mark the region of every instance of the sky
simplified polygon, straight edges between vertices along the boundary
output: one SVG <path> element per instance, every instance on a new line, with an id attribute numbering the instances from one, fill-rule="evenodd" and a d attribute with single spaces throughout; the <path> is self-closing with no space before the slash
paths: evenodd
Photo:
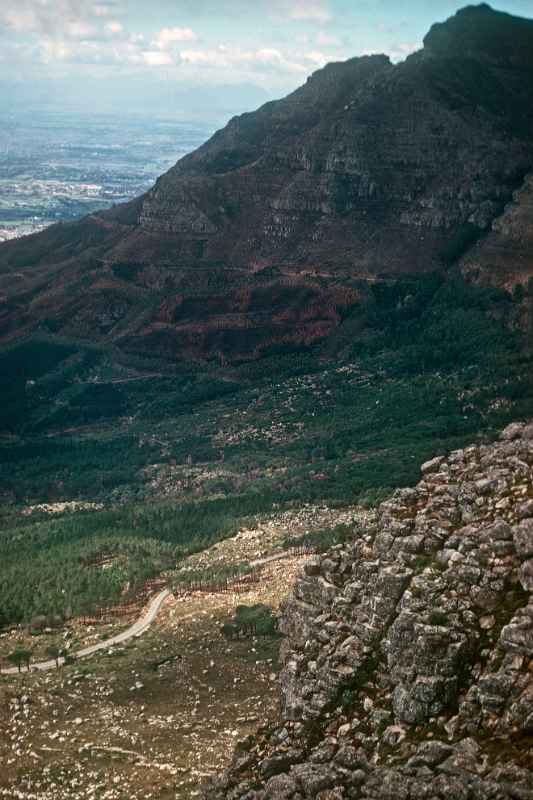
<path id="1" fill-rule="evenodd" d="M 85 92 L 105 96 L 132 86 L 145 87 L 148 101 L 149 87 L 171 87 L 173 91 L 196 91 L 207 100 L 222 87 L 231 87 L 233 102 L 247 107 L 260 97 L 268 98 L 282 96 L 304 82 L 308 75 L 326 63 L 368 53 L 383 52 L 398 62 L 420 47 L 424 36 L 433 22 L 444 20 L 466 3 L 452 0 L 0 0 L 0 77 L 3 87 L 10 85 L 31 91 L 40 86 L 75 86 L 82 104 Z M 533 0 L 498 0 L 491 5 L 500 10 L 533 18 Z"/>

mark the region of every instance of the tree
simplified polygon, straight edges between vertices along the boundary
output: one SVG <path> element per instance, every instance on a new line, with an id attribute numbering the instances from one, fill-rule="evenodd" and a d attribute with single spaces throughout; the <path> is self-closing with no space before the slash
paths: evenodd
<path id="1" fill-rule="evenodd" d="M 252 606 L 241 605 L 237 606 L 235 616 L 233 623 L 229 623 L 229 627 L 235 628 L 237 632 L 245 636 L 264 636 L 275 635 L 277 632 L 277 619 L 270 608 L 263 604 L 256 604 Z"/>
<path id="2" fill-rule="evenodd" d="M 43 615 L 38 615 L 40 616 L 33 617 L 30 623 L 30 632 L 36 632 L 34 633 L 42 632 L 45 627 L 46 627 L 47 623 L 46 617 Z"/>
<path id="3" fill-rule="evenodd" d="M 7 656 L 8 661 L 9 661 L 18 668 L 19 674 L 22 670 L 22 666 L 25 664 L 29 672 L 30 663 L 33 651 L 20 647 L 14 651 Z"/>
<path id="4" fill-rule="evenodd" d="M 238 636 L 239 630 L 237 625 L 227 622 L 222 625 L 221 630 L 222 634 L 227 638 L 234 638 Z"/>
<path id="5" fill-rule="evenodd" d="M 56 662 L 56 667 L 59 668 L 60 664 L 60 659 L 65 657 L 65 650 L 60 647 L 60 646 L 56 644 L 52 644 L 46 648 L 46 652 L 48 656 Z"/>
<path id="6" fill-rule="evenodd" d="M 512 295 L 515 302 L 519 303 L 523 302 L 526 292 L 523 285 L 519 283 L 515 285 Z"/>

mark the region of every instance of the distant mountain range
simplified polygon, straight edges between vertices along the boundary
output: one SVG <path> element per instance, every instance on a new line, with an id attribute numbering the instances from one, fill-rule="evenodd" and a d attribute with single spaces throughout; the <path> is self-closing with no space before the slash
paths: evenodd
<path id="1" fill-rule="evenodd" d="M 230 116 L 254 108 L 272 98 L 267 91 L 253 84 L 223 84 L 212 87 L 193 86 L 185 87 L 171 80 L 160 80 L 137 77 L 100 79 L 86 78 L 81 93 L 78 80 L 66 77 L 53 80 L 27 81 L 0 80 L 0 110 L 5 114 L 31 109 L 51 111 L 62 111 L 121 114 L 144 116 L 151 114 L 181 119 L 223 123 Z"/>

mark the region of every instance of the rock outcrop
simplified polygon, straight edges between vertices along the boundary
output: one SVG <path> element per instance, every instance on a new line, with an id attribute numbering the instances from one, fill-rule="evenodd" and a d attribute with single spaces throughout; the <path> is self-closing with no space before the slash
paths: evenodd
<path id="1" fill-rule="evenodd" d="M 453 452 L 448 458 L 437 458 L 422 467 L 422 480 L 415 488 L 401 490 L 380 507 L 376 524 L 356 531 L 352 543 L 310 560 L 283 612 L 282 629 L 286 635 L 281 676 L 282 722 L 277 729 L 259 732 L 257 738 L 243 743 L 229 772 L 209 792 L 209 797 L 227 800 L 330 800 L 363 798 L 404 800 L 533 798 L 533 425 L 512 424 L 497 443 Z"/>
<path id="2" fill-rule="evenodd" d="M 289 97 L 234 119 L 201 148 L 179 161 L 148 193 L 130 204 L 0 246 L 0 344 L 43 328 L 64 336 L 112 342 L 123 349 L 171 358 L 254 358 L 271 348 L 306 345 L 327 337 L 349 312 L 356 312 L 367 283 L 447 269 L 477 240 L 481 242 L 464 273 L 510 288 L 527 282 L 533 271 L 527 245 L 533 230 L 529 197 L 533 166 L 533 22 L 503 14 L 484 5 L 467 8 L 429 32 L 422 50 L 395 66 L 384 56 L 368 56 L 326 66 Z M 515 191 L 519 210 L 505 210 Z"/>

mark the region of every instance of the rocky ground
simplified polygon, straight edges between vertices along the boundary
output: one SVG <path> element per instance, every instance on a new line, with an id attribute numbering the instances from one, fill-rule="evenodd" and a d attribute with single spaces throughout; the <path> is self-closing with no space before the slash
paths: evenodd
<path id="1" fill-rule="evenodd" d="M 424 464 L 422 481 L 413 489 L 401 490 L 380 507 L 376 522 L 368 524 L 353 543 L 309 560 L 282 615 L 282 629 L 287 635 L 282 651 L 282 722 L 242 743 L 230 770 L 204 796 L 229 800 L 335 800 L 363 798 L 412 800 L 533 798 L 533 480 L 533 425 L 515 424 L 506 429 L 497 444 L 471 447 Z"/>
<path id="2" fill-rule="evenodd" d="M 193 595 L 185 599 L 169 599 L 151 632 L 124 647 L 114 647 L 102 656 L 43 674 L 32 673 L 0 680 L 0 798 L 55 800 L 83 798 L 121 799 L 193 797 L 196 785 L 225 765 L 236 741 L 255 729 L 260 719 L 272 719 L 278 708 L 278 692 L 275 680 L 279 639 L 226 641 L 220 632 L 222 622 L 230 616 L 237 603 L 266 602 L 276 606 L 280 594 L 286 593 L 302 561 L 294 560 L 266 574 L 266 583 L 243 595 Z"/>
<path id="3" fill-rule="evenodd" d="M 237 604 L 266 603 L 277 613 L 307 558 L 287 556 L 262 566 L 260 580 L 243 593 L 192 593 L 167 600 L 152 629 L 141 638 L 56 671 L 0 678 L 0 798 L 23 800 L 111 800 L 157 798 L 189 798 L 199 795 L 199 785 L 220 772 L 228 764 L 236 742 L 253 733 L 259 725 L 277 718 L 279 711 L 279 692 L 277 684 L 279 638 L 224 639 L 220 626 L 233 615 Z M 325 507 L 307 506 L 298 511 L 285 512 L 258 520 L 257 524 L 187 560 L 184 566 L 199 572 L 281 555 L 287 535 L 297 535 L 370 517 L 359 509 L 332 510 Z M 83 626 L 73 620 L 63 632 L 43 632 L 37 637 L 18 629 L 0 638 L 0 658 L 21 644 L 32 648 L 36 658 L 46 655 L 46 647 L 59 637 L 70 645 L 71 651 L 113 635 L 133 621 L 129 619 L 106 625 Z"/>
<path id="4" fill-rule="evenodd" d="M 339 525 L 348 526 L 360 525 L 373 519 L 373 513 L 356 506 L 342 509 L 306 504 L 301 508 L 284 511 L 269 517 L 265 517 L 246 528 L 241 529 L 236 536 L 222 541 L 208 550 L 189 557 L 186 562 L 187 568 L 206 570 L 224 566 L 236 566 L 247 562 L 251 563 L 272 556 L 283 554 L 287 540 L 297 538 L 306 534 L 311 534 L 324 530 L 332 529 Z"/>
<path id="5" fill-rule="evenodd" d="M 121 632 L 135 620 L 135 613 L 126 618 L 86 625 L 79 619 L 73 619 L 54 628 L 43 627 L 40 631 L 33 630 L 26 626 L 16 626 L 0 634 L 0 667 L 8 668 L 13 665 L 8 661 L 7 656 L 18 648 L 22 648 L 31 651 L 31 663 L 49 660 L 48 648 L 54 646 L 71 653 L 109 639 Z M 139 613 L 142 611 L 139 605 Z"/>

